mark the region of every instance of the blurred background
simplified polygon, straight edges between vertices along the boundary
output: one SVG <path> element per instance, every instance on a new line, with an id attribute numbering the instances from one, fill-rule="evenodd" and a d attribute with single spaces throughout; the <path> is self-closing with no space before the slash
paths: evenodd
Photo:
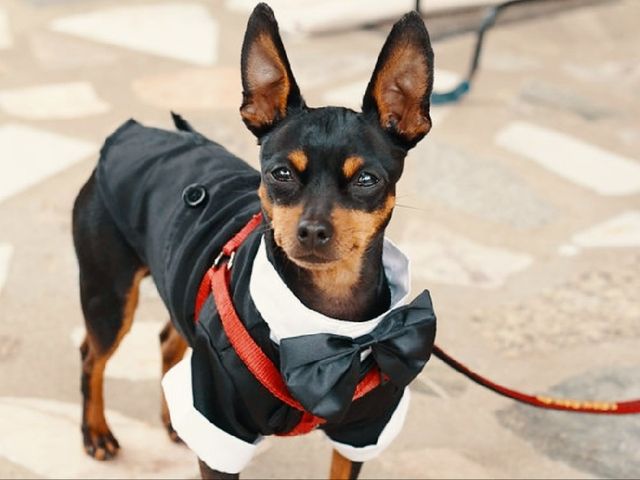
<path id="1" fill-rule="evenodd" d="M 458 102 L 432 108 L 433 131 L 408 157 L 389 234 L 412 258 L 413 289 L 430 289 L 439 318 L 438 344 L 464 362 L 502 383 L 534 393 L 599 400 L 620 400 L 640 396 L 640 12 L 639 1 L 540 0 L 507 9 L 486 37 L 480 65 L 469 94 Z M 91 172 L 104 137 L 131 116 L 146 124 L 171 128 L 169 109 L 183 114 L 197 129 L 256 166 L 258 148 L 237 114 L 241 98 L 239 55 L 246 19 L 255 2 L 247 0 L 0 0 L 0 478 L 196 478 L 195 457 L 184 446 L 171 444 L 159 420 L 160 360 L 157 335 L 167 316 L 152 283 L 145 283 L 136 323 L 107 369 L 106 400 L 110 424 L 123 447 L 116 460 L 102 464 L 86 457 L 80 444 L 79 346 L 84 330 L 78 297 L 77 270 L 70 233 L 70 213 L 74 197 Z M 400 438 L 378 459 L 363 466 L 363 478 L 636 478 L 640 473 L 640 419 L 540 411 L 511 402 L 478 387 L 433 358 L 414 385 L 410 416 Z M 295 76 L 310 106 L 333 104 L 358 108 L 378 54 L 393 21 L 417 4 L 412 1 L 346 1 L 272 0 Z M 436 91 L 452 89 L 467 73 L 477 29 L 486 13 L 487 0 L 421 0 L 420 4 L 436 53 Z M 327 475 L 331 449 L 318 432 L 303 438 L 266 440 L 244 478 L 321 478 Z"/>

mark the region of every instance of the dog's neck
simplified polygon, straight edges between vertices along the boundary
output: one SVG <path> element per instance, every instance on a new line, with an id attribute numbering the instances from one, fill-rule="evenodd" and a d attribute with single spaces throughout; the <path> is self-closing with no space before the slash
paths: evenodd
<path id="1" fill-rule="evenodd" d="M 390 306 L 390 292 L 382 261 L 383 241 L 382 233 L 373 240 L 362 258 L 351 258 L 337 262 L 329 268 L 321 270 L 303 268 L 291 261 L 280 247 L 276 245 L 271 231 L 266 233 L 267 256 L 287 286 L 301 302 L 309 308 L 329 317 L 350 321 L 365 321 L 384 313 Z"/>

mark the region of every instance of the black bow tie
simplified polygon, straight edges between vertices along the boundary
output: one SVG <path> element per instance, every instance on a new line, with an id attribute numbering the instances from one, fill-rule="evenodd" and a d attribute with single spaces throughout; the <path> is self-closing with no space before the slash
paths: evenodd
<path id="1" fill-rule="evenodd" d="M 313 334 L 283 339 L 280 343 L 280 369 L 289 391 L 308 411 L 329 421 L 337 422 L 343 417 L 350 405 L 361 374 L 361 351 L 371 347 L 371 355 L 383 374 L 397 387 L 405 387 L 419 374 L 431 356 L 436 331 L 436 320 L 429 293 L 425 290 L 410 304 L 390 311 L 371 333 L 354 339 L 344 336 L 328 334 Z"/>

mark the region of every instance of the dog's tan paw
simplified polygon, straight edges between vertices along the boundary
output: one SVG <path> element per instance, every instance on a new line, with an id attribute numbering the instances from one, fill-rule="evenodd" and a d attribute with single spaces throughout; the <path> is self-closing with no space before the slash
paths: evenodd
<path id="1" fill-rule="evenodd" d="M 111 459 L 116 455 L 120 447 L 118 442 L 111 432 L 107 428 L 107 431 L 98 433 L 87 426 L 82 428 L 84 448 L 87 454 L 97 460 L 102 461 Z"/>

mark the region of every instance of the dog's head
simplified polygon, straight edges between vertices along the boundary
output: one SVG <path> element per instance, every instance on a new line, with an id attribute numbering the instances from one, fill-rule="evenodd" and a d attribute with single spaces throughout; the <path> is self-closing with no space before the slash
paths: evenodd
<path id="1" fill-rule="evenodd" d="M 431 128 L 429 110 L 433 79 L 433 55 L 427 31 L 419 14 L 409 13 L 395 24 L 384 45 L 363 99 L 362 113 L 339 107 L 310 108 L 306 106 L 292 73 L 272 10 L 266 4 L 259 4 L 249 19 L 242 50 L 243 103 L 240 109 L 243 121 L 259 139 L 262 180 L 259 192 L 264 212 L 272 224 L 275 242 L 293 262 L 306 269 L 321 270 L 344 260 L 361 258 L 373 240 L 381 235 L 390 219 L 395 202 L 395 186 L 402 172 L 406 152 L 425 136 Z"/>

